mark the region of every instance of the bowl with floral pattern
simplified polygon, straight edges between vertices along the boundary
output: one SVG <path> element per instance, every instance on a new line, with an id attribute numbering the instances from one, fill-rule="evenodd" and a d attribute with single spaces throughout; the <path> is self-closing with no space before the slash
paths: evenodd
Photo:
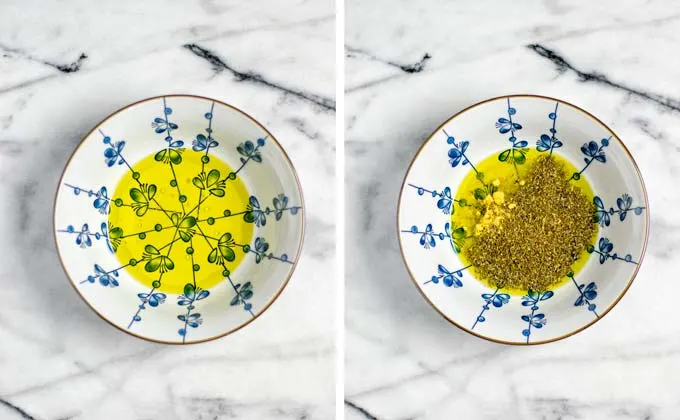
<path id="1" fill-rule="evenodd" d="M 613 131 L 591 114 L 562 100 L 534 95 L 513 95 L 490 99 L 466 108 L 446 121 L 429 136 L 412 161 L 402 186 L 398 207 L 398 236 L 403 259 L 415 285 L 428 302 L 447 320 L 469 333 L 488 340 L 508 344 L 539 344 L 555 341 L 572 335 L 595 323 L 615 306 L 629 288 L 640 267 L 648 239 L 649 223 L 647 195 L 640 172 L 629 151 Z M 499 165 L 521 165 L 527 161 L 527 156 L 538 156 L 551 154 L 569 163 L 569 181 L 582 183 L 592 190 L 592 215 L 588 218 L 596 227 L 592 242 L 579 260 L 579 269 L 569 269 L 560 283 L 545 290 L 507 290 L 476 278 L 473 265 L 463 263 L 460 250 L 473 234 L 454 224 L 456 211 L 470 203 L 458 199 L 457 191 L 464 179 L 471 175 L 480 180 L 480 190 L 487 188 L 490 181 L 479 175 L 481 162 L 491 158 Z"/>
<path id="2" fill-rule="evenodd" d="M 293 166 L 280 144 L 261 124 L 237 108 L 213 99 L 189 95 L 168 95 L 143 100 L 124 107 L 107 117 L 87 134 L 66 164 L 57 189 L 54 212 L 54 230 L 57 250 L 63 267 L 75 290 L 93 310 L 112 325 L 137 337 L 163 343 L 195 343 L 226 335 L 248 324 L 269 307 L 282 291 L 292 274 L 300 254 L 304 230 L 304 207 L 301 189 Z"/>

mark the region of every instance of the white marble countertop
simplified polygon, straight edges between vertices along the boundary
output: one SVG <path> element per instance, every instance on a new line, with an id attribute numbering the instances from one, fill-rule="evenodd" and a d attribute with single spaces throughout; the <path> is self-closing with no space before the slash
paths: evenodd
<path id="1" fill-rule="evenodd" d="M 179 419 L 330 419 L 334 412 L 334 324 L 333 307 L 334 227 L 334 192 L 328 187 L 334 177 L 334 120 L 335 114 L 334 5 L 332 1 L 271 0 L 254 2 L 203 0 L 181 2 L 143 1 L 92 2 L 87 0 L 51 1 L 17 1 L 0 2 L 0 233 L 0 419 Z M 59 264 L 52 236 L 52 210 L 56 183 L 66 161 L 83 135 L 108 114 L 135 100 L 166 93 L 193 93 L 229 102 L 251 114 L 275 134 L 290 155 L 300 177 L 306 199 L 308 220 L 304 252 L 290 284 L 272 307 L 251 325 L 232 335 L 209 343 L 187 346 L 166 346 L 138 340 L 109 326 L 85 305 L 71 288 Z"/>
<path id="2" fill-rule="evenodd" d="M 673 1 L 576 1 L 554 0 L 517 2 L 437 1 L 424 2 L 347 0 L 346 31 L 346 111 L 347 258 L 346 419 L 502 419 L 515 420 L 600 419 L 680 419 L 680 333 L 675 298 L 680 292 L 677 280 L 680 262 L 674 255 L 680 248 L 680 221 L 675 216 L 680 200 L 676 182 L 680 168 L 680 78 L 679 42 L 680 6 Z M 620 303 L 597 324 L 566 340 L 537 347 L 511 347 L 484 341 L 462 332 L 438 315 L 418 293 L 403 266 L 396 237 L 396 205 L 402 178 L 413 155 L 431 131 L 452 114 L 483 99 L 513 93 L 533 93 L 562 98 L 592 112 L 612 128 L 633 152 L 648 188 L 652 226 L 646 257 L 635 282 Z"/>

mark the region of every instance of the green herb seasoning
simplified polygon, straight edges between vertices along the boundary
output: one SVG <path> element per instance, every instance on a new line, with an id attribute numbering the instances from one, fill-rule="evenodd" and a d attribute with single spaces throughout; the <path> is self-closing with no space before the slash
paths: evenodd
<path id="1" fill-rule="evenodd" d="M 472 264 L 475 275 L 491 285 L 511 290 L 545 290 L 564 281 L 566 274 L 586 261 L 577 262 L 593 239 L 597 231 L 597 225 L 592 222 L 593 207 L 591 191 L 583 179 L 577 183 L 570 179 L 571 169 L 567 161 L 548 154 L 531 153 L 521 171 L 496 178 L 493 170 L 486 170 L 482 183 L 477 178 L 477 187 L 471 191 L 474 204 L 454 211 L 453 223 L 464 227 L 467 237 L 460 254 L 465 263 Z M 480 193 L 480 186 L 484 186 L 488 194 Z"/>

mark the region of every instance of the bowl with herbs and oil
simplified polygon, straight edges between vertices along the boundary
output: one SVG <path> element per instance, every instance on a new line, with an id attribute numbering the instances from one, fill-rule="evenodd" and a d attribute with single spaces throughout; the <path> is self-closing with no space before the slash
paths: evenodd
<path id="1" fill-rule="evenodd" d="M 622 141 L 602 122 L 584 110 L 559 99 L 533 95 L 514 95 L 494 98 L 474 105 L 451 117 L 427 139 L 412 161 L 402 187 L 398 207 L 399 240 L 403 258 L 411 277 L 426 300 L 445 318 L 465 331 L 485 339 L 508 344 L 538 344 L 558 340 L 579 332 L 604 316 L 626 293 L 640 267 L 648 239 L 649 219 L 647 195 L 639 169 Z"/>
<path id="2" fill-rule="evenodd" d="M 232 106 L 213 99 L 190 95 L 168 95 L 143 100 L 124 107 L 103 120 L 81 141 L 66 165 L 57 188 L 54 212 L 54 228 L 57 251 L 63 267 L 74 288 L 90 307 L 106 321 L 125 332 L 144 339 L 166 343 L 193 343 L 217 338 L 245 326 L 267 309 L 283 290 L 293 272 L 300 254 L 304 230 L 304 207 L 302 193 L 295 170 L 286 153 L 271 133 L 249 115 Z"/>

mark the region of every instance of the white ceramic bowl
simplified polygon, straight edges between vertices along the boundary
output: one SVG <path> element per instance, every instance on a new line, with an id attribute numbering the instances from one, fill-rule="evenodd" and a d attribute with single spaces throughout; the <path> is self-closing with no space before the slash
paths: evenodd
<path id="1" fill-rule="evenodd" d="M 631 155 L 619 138 L 599 120 L 582 109 L 557 99 L 532 95 L 516 95 L 490 99 L 472 106 L 455 115 L 432 133 L 415 156 L 406 175 L 399 200 L 398 227 L 402 255 L 413 280 L 422 294 L 442 316 L 465 331 L 485 339 L 510 344 L 537 344 L 558 340 L 580 331 L 596 322 L 614 306 L 628 289 L 640 266 L 648 239 L 649 221 L 647 196 L 640 173 Z M 560 287 L 544 291 L 528 291 L 522 296 L 505 293 L 503 289 L 491 288 L 474 278 L 463 266 L 452 246 L 451 208 L 458 205 L 452 200 L 460 183 L 476 162 L 506 149 L 524 146 L 523 139 L 532 148 L 561 155 L 581 170 L 579 175 L 586 178 L 596 195 L 594 221 L 600 225 L 597 240 L 590 249 L 591 255 L 584 267 Z"/>
<path id="2" fill-rule="evenodd" d="M 166 343 L 188 343 L 209 340 L 228 334 L 251 322 L 275 300 L 289 280 L 301 251 L 304 227 L 303 197 L 295 171 L 284 150 L 265 128 L 245 113 L 229 105 L 208 98 L 186 95 L 169 95 L 144 100 L 127 106 L 107 117 L 84 138 L 69 160 L 61 178 L 55 200 L 54 227 L 58 253 L 69 280 L 87 304 L 104 319 L 121 330 L 141 338 Z M 133 261 L 119 258 L 125 250 L 133 252 L 137 246 L 144 249 Z M 125 178 L 131 187 L 116 196 L 116 188 Z M 127 223 L 125 228 L 118 228 L 110 222 L 114 216 Z M 160 238 L 171 232 L 172 243 L 161 243 Z M 196 175 L 178 176 L 197 167 Z M 207 160 L 204 169 L 190 164 Z M 153 276 L 154 281 L 138 281 L 143 277 Z M 170 209 L 167 204 L 171 196 L 176 200 Z M 141 166 L 145 159 L 151 163 L 141 171 Z M 164 177 L 168 182 L 149 182 Z M 220 161 L 232 170 L 217 166 Z"/>

